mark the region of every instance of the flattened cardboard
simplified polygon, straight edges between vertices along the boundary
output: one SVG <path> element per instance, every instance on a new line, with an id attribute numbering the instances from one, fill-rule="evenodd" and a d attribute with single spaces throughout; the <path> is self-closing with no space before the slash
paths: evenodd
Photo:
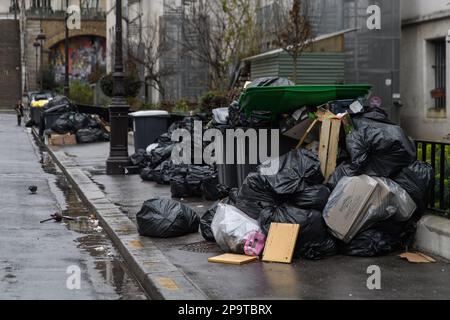
<path id="1" fill-rule="evenodd" d="M 53 146 L 61 146 L 76 145 L 77 143 L 76 136 L 72 134 L 68 134 L 62 135 L 55 134 L 51 135 L 49 140 L 49 144 Z"/>
<path id="2" fill-rule="evenodd" d="M 409 260 L 408 261 L 408 262 L 416 264 L 434 263 L 437 261 L 432 258 L 424 254 L 418 252 L 414 253 L 408 252 L 401 255 L 399 256 L 403 259 Z"/>
<path id="3" fill-rule="evenodd" d="M 207 259 L 209 263 L 212 263 L 228 264 L 233 265 L 242 265 L 250 263 L 258 260 L 258 257 L 253 257 L 244 255 L 232 254 L 224 254 L 219 256 Z"/>
<path id="4" fill-rule="evenodd" d="M 283 263 L 288 264 L 292 263 L 293 256 L 295 248 L 300 231 L 300 225 L 272 223 L 270 229 L 265 248 L 263 256 L 263 261 L 268 262 Z"/>
<path id="5" fill-rule="evenodd" d="M 343 191 L 343 195 L 330 211 L 328 217 L 325 217 L 325 221 L 337 238 L 346 242 L 350 242 L 349 235 L 356 233 L 355 232 L 355 228 L 363 217 L 362 216 L 366 211 L 368 202 L 369 202 L 379 185 L 377 181 L 370 177 L 366 176 L 361 176 L 357 177 L 353 177 L 352 182 L 347 185 Z"/>

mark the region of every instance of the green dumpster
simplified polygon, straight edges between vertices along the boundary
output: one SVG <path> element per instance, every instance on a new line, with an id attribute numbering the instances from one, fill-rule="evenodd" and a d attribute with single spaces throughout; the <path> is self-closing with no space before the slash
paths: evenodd
<path id="1" fill-rule="evenodd" d="M 298 109 L 304 106 L 318 106 L 333 100 L 350 99 L 355 99 L 369 95 L 372 85 L 363 84 L 361 85 L 306 85 L 292 86 L 270 87 L 256 87 L 246 89 L 240 98 L 240 104 L 248 118 L 256 111 L 261 111 L 270 112 L 272 121 L 276 121 L 280 114 L 293 112 Z"/>

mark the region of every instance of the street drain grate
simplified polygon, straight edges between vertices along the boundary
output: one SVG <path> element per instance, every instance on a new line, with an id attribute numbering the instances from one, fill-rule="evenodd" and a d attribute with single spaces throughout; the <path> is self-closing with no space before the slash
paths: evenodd
<path id="1" fill-rule="evenodd" d="M 203 242 L 199 242 L 191 244 L 189 244 L 179 249 L 179 250 L 184 251 L 198 253 L 220 253 L 222 252 L 219 246 L 215 243 L 204 241 Z"/>

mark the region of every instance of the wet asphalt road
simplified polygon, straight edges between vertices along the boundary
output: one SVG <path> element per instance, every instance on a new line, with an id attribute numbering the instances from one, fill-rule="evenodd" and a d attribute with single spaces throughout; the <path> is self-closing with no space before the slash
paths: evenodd
<path id="1" fill-rule="evenodd" d="M 100 299 L 105 300 L 128 299 L 147 299 L 146 295 L 128 271 L 106 234 L 99 228 L 95 219 L 80 201 L 61 173 L 46 155 L 41 153 L 34 143 L 32 136 L 22 127 L 17 127 L 14 115 L 0 114 L 0 294 L 0 300 L 11 299 L 68 300 L 82 300 Z M 80 289 L 69 290 L 66 283 L 70 275 L 67 272 L 70 267 L 80 268 Z M 51 222 L 43 224 L 38 223 L 57 211 L 76 219 L 76 221 L 59 223 Z M 32 185 L 38 186 L 38 195 L 31 195 L 27 188 Z"/>

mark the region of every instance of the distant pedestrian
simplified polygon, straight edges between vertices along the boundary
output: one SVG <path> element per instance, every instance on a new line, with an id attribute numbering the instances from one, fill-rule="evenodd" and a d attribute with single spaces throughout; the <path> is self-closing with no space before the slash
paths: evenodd
<path id="1" fill-rule="evenodd" d="M 15 108 L 16 113 L 17 117 L 17 120 L 18 126 L 21 126 L 23 115 L 24 117 L 24 108 L 21 100 L 19 100 Z"/>

